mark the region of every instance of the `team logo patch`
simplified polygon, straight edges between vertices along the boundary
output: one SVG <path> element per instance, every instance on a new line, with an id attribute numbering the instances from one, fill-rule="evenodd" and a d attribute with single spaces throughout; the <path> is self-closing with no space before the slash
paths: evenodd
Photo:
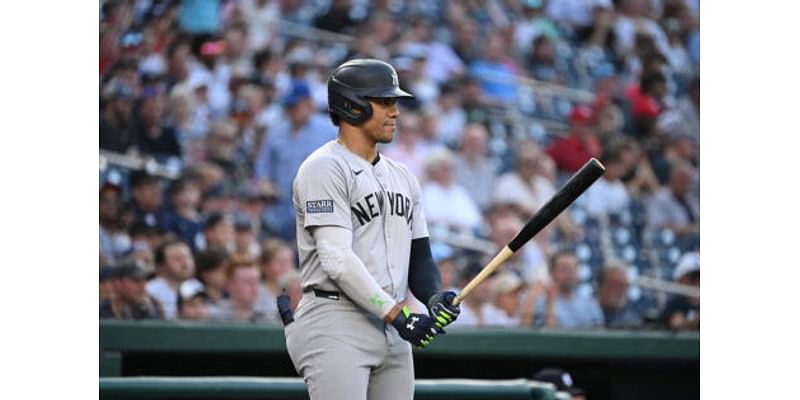
<path id="1" fill-rule="evenodd" d="M 317 213 L 334 213 L 334 204 L 333 200 L 319 200 L 315 201 L 306 201 L 306 212 L 310 214 Z"/>

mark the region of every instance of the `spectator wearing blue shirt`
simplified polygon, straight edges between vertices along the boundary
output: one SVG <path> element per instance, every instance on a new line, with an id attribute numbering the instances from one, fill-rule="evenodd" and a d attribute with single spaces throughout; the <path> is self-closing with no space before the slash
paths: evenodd
<path id="1" fill-rule="evenodd" d="M 501 36 L 495 35 L 491 35 L 487 40 L 483 52 L 484 56 L 472 62 L 469 67 L 470 74 L 478 80 L 483 91 L 486 95 L 495 100 L 506 104 L 511 103 L 516 100 L 517 92 L 517 72 L 504 62 L 505 44 Z"/>
<path id="2" fill-rule="evenodd" d="M 198 210 L 200 203 L 200 189 L 195 181 L 186 177 L 182 177 L 172 184 L 170 195 L 172 208 L 165 212 L 161 222 L 163 231 L 176 233 L 184 242 L 188 244 L 193 252 L 197 252 L 197 237 L 202 231 L 202 227 L 201 216 Z"/>
<path id="3" fill-rule="evenodd" d="M 267 182 L 277 190 L 277 200 L 265 210 L 266 226 L 270 232 L 287 241 L 294 241 L 295 229 L 295 217 L 292 200 L 292 183 L 301 163 L 317 148 L 336 137 L 336 129 L 328 119 L 319 115 L 315 115 L 309 87 L 303 81 L 294 81 L 288 93 L 282 100 L 287 119 L 268 131 L 267 136 L 260 149 L 255 164 L 255 174 L 258 179 Z"/>
<path id="4" fill-rule="evenodd" d="M 572 251 L 563 250 L 554 254 L 551 258 L 549 266 L 549 271 L 552 282 L 546 292 L 546 296 L 538 297 L 535 308 L 534 325 L 550 328 L 582 329 L 595 328 L 602 328 L 604 324 L 604 318 L 600 306 L 593 297 L 582 295 L 576 291 L 579 281 L 577 274 L 578 259 Z"/>

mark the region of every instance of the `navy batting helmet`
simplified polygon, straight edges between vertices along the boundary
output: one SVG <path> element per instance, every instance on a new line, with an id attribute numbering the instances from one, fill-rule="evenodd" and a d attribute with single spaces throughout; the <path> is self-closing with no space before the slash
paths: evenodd
<path id="1" fill-rule="evenodd" d="M 328 101 L 329 111 L 351 124 L 358 125 L 368 120 L 372 114 L 372 108 L 367 99 L 372 98 L 413 98 L 414 96 L 400 88 L 397 73 L 391 65 L 383 61 L 372 59 L 353 59 L 342 64 L 334 70 L 328 80 Z"/>

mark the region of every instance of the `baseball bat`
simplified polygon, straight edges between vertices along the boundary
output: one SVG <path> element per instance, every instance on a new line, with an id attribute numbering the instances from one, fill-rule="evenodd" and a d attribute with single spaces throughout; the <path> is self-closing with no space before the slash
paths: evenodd
<path id="1" fill-rule="evenodd" d="M 567 207 L 572 203 L 598 179 L 603 175 L 605 168 L 597 159 L 592 158 L 567 181 L 545 205 L 541 207 L 516 236 L 502 249 L 482 269 L 461 291 L 453 300 L 453 305 L 458 305 L 465 298 L 482 282 L 514 254 L 520 248 L 551 222 Z"/>

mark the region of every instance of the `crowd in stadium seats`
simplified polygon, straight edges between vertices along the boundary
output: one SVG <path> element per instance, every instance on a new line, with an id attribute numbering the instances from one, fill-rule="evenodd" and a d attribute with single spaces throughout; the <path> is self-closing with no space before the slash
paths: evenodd
<path id="1" fill-rule="evenodd" d="M 575 329 L 699 329 L 699 297 L 673 294 L 670 284 L 699 288 L 699 0 L 415 0 L 105 0 L 100 5 L 100 179 L 100 318 L 179 319 L 280 324 L 274 297 L 286 290 L 295 304 L 303 294 L 296 262 L 291 184 L 300 162 L 318 146 L 335 138 L 336 130 L 328 118 L 326 79 L 332 68 L 351 57 L 386 59 L 397 68 L 401 85 L 417 97 L 400 101 L 401 115 L 394 141 L 380 151 L 406 164 L 421 182 L 434 256 L 441 269 L 444 287 L 462 288 L 587 159 L 595 156 L 608 168 L 605 174 L 580 199 L 464 301 L 456 326 L 492 326 Z M 644 285 L 643 276 L 663 284 Z"/>

